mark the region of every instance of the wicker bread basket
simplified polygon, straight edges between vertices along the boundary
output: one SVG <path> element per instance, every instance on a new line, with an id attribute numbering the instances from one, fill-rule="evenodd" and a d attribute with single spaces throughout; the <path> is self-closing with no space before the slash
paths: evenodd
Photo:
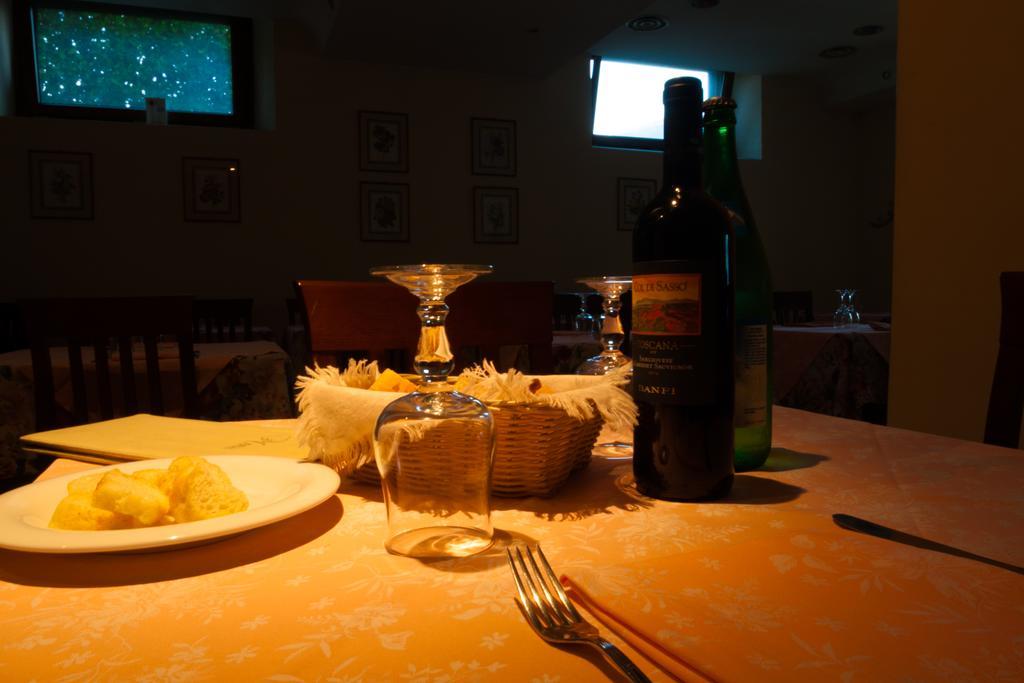
<path id="1" fill-rule="evenodd" d="M 557 492 L 573 472 L 586 467 L 603 422 L 599 414 L 580 419 L 569 416 L 563 409 L 543 404 L 497 402 L 488 404 L 495 421 L 496 443 L 491 489 L 493 495 L 504 497 L 550 496 Z M 451 455 L 460 453 L 459 440 L 466 438 L 465 432 L 453 424 L 451 430 L 443 426 L 431 432 L 431 438 L 403 445 L 403 481 L 421 480 L 423 490 L 429 489 L 436 495 L 444 495 L 447 488 L 456 489 L 467 475 L 466 468 Z M 380 478 L 376 463 L 371 461 L 359 467 L 354 474 L 357 479 L 367 483 L 379 484 Z"/>

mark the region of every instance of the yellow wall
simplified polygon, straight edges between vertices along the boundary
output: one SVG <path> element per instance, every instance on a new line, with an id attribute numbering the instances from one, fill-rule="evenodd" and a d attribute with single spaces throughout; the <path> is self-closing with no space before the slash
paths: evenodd
<path id="1" fill-rule="evenodd" d="M 893 252 L 893 337 L 890 385 L 890 425 L 978 440 L 982 438 L 996 352 L 999 323 L 999 272 L 1024 269 L 1024 175 L 1020 169 L 1024 152 L 1024 102 L 1019 85 L 1022 67 L 1020 29 L 1024 22 L 1024 5 L 1008 0 L 974 6 L 928 0 L 900 0 L 896 181 L 896 222 Z"/>

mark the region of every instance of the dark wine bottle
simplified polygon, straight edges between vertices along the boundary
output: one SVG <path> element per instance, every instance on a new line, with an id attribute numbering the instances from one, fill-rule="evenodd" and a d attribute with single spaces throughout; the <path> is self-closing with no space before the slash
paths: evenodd
<path id="1" fill-rule="evenodd" d="M 704 103 L 703 153 L 705 190 L 726 208 L 733 225 L 735 264 L 735 365 L 736 391 L 735 402 L 734 467 L 739 472 L 755 469 L 764 464 L 770 452 L 772 435 L 772 287 L 766 254 L 740 177 L 735 136 L 735 101 L 727 97 L 712 97 Z"/>
<path id="2" fill-rule="evenodd" d="M 702 91 L 699 79 L 678 78 L 666 81 L 663 99 L 665 106 L 663 187 L 637 220 L 633 237 L 632 392 L 639 409 L 639 422 L 634 431 L 634 474 L 639 492 L 652 497 L 671 500 L 695 500 L 716 498 L 727 494 L 733 482 L 734 338 L 731 225 L 725 209 L 702 190 L 701 117 Z"/>

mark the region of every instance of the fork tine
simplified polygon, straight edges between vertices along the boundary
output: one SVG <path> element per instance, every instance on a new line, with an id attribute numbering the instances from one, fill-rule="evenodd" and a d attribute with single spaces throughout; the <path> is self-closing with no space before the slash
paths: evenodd
<path id="1" fill-rule="evenodd" d="M 541 557 L 547 571 L 548 580 L 545 580 L 545 572 L 542 571 L 535 560 L 534 554 L 529 546 L 527 548 L 527 554 L 535 576 L 543 592 L 549 611 L 555 614 L 559 623 L 565 625 L 571 623 L 573 619 L 573 615 L 565 608 L 564 604 L 560 604 L 560 599 L 556 600 L 549 589 L 548 584 L 552 583 L 556 586 L 558 582 L 550 568 L 547 564 L 539 545 L 536 548 Z"/>
<path id="2" fill-rule="evenodd" d="M 543 626 L 536 614 L 536 609 L 528 598 L 518 569 L 515 564 L 513 557 L 512 550 L 507 548 L 506 553 L 519 597 L 514 599 L 517 605 L 529 624 L 539 633 Z"/>
<path id="3" fill-rule="evenodd" d="M 537 550 L 542 565 L 558 597 L 561 606 L 568 611 L 572 619 L 579 621 L 583 621 L 582 617 L 576 609 L 564 590 L 560 581 L 551 567 L 539 544 Z"/>
<path id="4" fill-rule="evenodd" d="M 520 582 L 523 586 L 523 594 L 526 599 L 526 607 L 532 610 L 534 616 L 543 627 L 553 626 L 556 622 L 549 613 L 535 586 L 520 549 L 517 546 L 514 550 L 518 566 L 512 564 Z"/>

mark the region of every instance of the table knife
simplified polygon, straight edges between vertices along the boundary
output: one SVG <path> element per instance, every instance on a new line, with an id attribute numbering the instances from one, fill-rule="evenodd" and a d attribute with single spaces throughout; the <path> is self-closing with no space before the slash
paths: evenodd
<path id="1" fill-rule="evenodd" d="M 849 515 L 839 513 L 831 515 L 834 523 L 842 528 L 913 546 L 977 561 L 1020 574 L 1024 574 L 1024 567 L 1019 566 L 972 553 L 962 549 L 947 545 Z"/>

